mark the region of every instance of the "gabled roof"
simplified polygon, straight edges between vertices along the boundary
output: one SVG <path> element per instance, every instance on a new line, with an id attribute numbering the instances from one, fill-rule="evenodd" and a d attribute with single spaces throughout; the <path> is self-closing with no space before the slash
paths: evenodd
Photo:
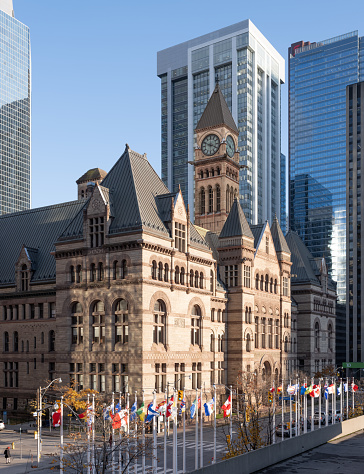
<path id="1" fill-rule="evenodd" d="M 94 168 L 89 170 L 76 181 L 77 184 L 79 184 L 96 180 L 104 179 L 107 174 L 107 172 L 99 168 Z"/>
<path id="2" fill-rule="evenodd" d="M 74 201 L 40 208 L 0 216 L 0 259 L 1 263 L 0 272 L 0 285 L 15 284 L 15 266 L 22 248 L 24 246 L 29 258 L 32 262 L 36 262 L 35 271 L 31 281 L 40 280 L 55 279 L 56 266 L 54 257 L 49 253 L 55 250 L 54 244 L 58 237 L 85 205 L 85 201 Z"/>
<path id="3" fill-rule="evenodd" d="M 264 233 L 266 226 L 267 222 L 263 223 L 265 224 L 261 224 L 251 225 L 251 230 L 253 234 L 254 238 L 254 245 L 255 249 L 258 249 L 262 236 Z"/>
<path id="4" fill-rule="evenodd" d="M 283 252 L 290 253 L 290 250 L 282 231 L 277 217 L 275 215 L 271 228 L 271 234 L 273 239 L 276 252 Z"/>
<path id="5" fill-rule="evenodd" d="M 227 219 L 222 229 L 219 237 L 222 238 L 241 236 L 248 237 L 254 239 L 253 234 L 246 219 L 245 215 L 239 201 L 235 198 L 229 214 Z"/>
<path id="6" fill-rule="evenodd" d="M 211 96 L 201 117 L 196 127 L 196 131 L 218 126 L 225 125 L 237 133 L 239 132 L 234 120 L 230 111 L 220 88 L 219 84 L 217 83 L 214 91 Z"/>

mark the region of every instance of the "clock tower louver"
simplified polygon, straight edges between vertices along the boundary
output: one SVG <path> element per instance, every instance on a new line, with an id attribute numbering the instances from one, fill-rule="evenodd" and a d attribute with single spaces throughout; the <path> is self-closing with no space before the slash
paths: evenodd
<path id="1" fill-rule="evenodd" d="M 196 136 L 195 161 L 191 164 L 195 165 L 195 224 L 215 232 L 220 233 L 230 211 L 234 198 L 238 196 L 239 182 L 239 154 L 237 150 L 239 132 L 218 83 L 195 129 Z"/>

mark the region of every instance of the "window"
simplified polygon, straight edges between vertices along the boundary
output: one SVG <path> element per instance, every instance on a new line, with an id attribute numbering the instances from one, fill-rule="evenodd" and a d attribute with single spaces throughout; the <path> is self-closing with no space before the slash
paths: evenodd
<path id="1" fill-rule="evenodd" d="M 270 282 L 270 293 L 273 293 L 273 280 L 271 277 Z"/>
<path id="2" fill-rule="evenodd" d="M 28 291 L 29 289 L 28 270 L 26 264 L 22 265 L 21 274 L 21 290 L 24 291 Z"/>
<path id="3" fill-rule="evenodd" d="M 210 337 L 210 352 L 215 352 L 215 338 L 214 334 L 211 334 Z"/>
<path id="4" fill-rule="evenodd" d="M 75 273 L 75 269 L 73 265 L 70 268 L 70 282 L 73 283 L 74 283 L 76 278 Z"/>
<path id="5" fill-rule="evenodd" d="M 221 210 L 221 190 L 219 185 L 217 185 L 216 188 L 216 212 L 220 212 Z"/>
<path id="6" fill-rule="evenodd" d="M 51 352 L 55 351 L 55 331 L 53 330 L 52 329 L 49 333 L 49 352 Z"/>
<path id="7" fill-rule="evenodd" d="M 263 275 L 261 275 L 260 286 L 260 290 L 263 291 L 264 283 L 264 279 Z"/>
<path id="8" fill-rule="evenodd" d="M 215 384 L 215 364 L 212 360 L 212 362 L 210 362 L 210 384 L 211 386 Z"/>
<path id="9" fill-rule="evenodd" d="M 96 266 L 93 262 L 90 267 L 90 282 L 92 282 L 96 281 Z"/>
<path id="10" fill-rule="evenodd" d="M 30 311 L 30 319 L 35 319 L 35 304 L 31 304 L 29 305 Z"/>
<path id="11" fill-rule="evenodd" d="M 44 344 L 44 332 L 42 332 L 41 335 L 41 344 Z M 23 346 L 23 342 L 22 340 L 22 344 Z"/>
<path id="12" fill-rule="evenodd" d="M 82 281 L 82 269 L 81 265 L 77 265 L 76 270 L 76 283 L 81 283 Z"/>
<path id="13" fill-rule="evenodd" d="M 178 284 L 179 284 L 180 271 L 178 266 L 176 266 L 175 271 L 175 283 Z"/>
<path id="14" fill-rule="evenodd" d="M 78 301 L 72 305 L 71 313 L 72 311 L 71 318 L 72 344 L 83 344 L 83 310 L 82 306 Z"/>
<path id="15" fill-rule="evenodd" d="M 199 288 L 199 273 L 196 269 L 195 274 L 195 288 Z"/>
<path id="16" fill-rule="evenodd" d="M 102 281 L 104 279 L 104 275 L 103 264 L 102 262 L 99 262 L 98 265 L 97 277 L 98 281 Z"/>
<path id="17" fill-rule="evenodd" d="M 18 373 L 19 367 L 18 362 L 4 362 L 4 385 L 5 387 L 16 388 L 19 386 L 18 384 L 19 376 L 18 378 Z"/>
<path id="18" fill-rule="evenodd" d="M 283 277 L 283 296 L 288 296 L 288 279 L 287 277 Z"/>
<path id="19" fill-rule="evenodd" d="M 191 327 L 191 344 L 194 345 L 201 345 L 201 310 L 199 306 L 195 304 L 192 310 Z"/>
<path id="20" fill-rule="evenodd" d="M 328 329 L 328 347 L 329 351 L 332 351 L 333 349 L 333 333 L 332 326 L 333 325 L 329 324 Z"/>
<path id="21" fill-rule="evenodd" d="M 209 186 L 208 189 L 208 197 L 209 201 L 208 206 L 208 213 L 213 213 L 213 190 L 211 186 Z"/>
<path id="22" fill-rule="evenodd" d="M 248 265 L 244 265 L 244 287 L 250 288 L 251 282 L 251 267 Z"/>
<path id="23" fill-rule="evenodd" d="M 238 265 L 228 265 L 230 266 L 225 266 L 225 283 L 229 286 L 238 286 Z"/>
<path id="24" fill-rule="evenodd" d="M 259 274 L 257 274 L 256 277 L 256 284 L 255 286 L 256 290 L 259 290 Z"/>
<path id="25" fill-rule="evenodd" d="M 279 349 L 279 320 L 276 320 L 275 323 L 275 331 L 274 329 L 275 335 L 275 349 Z"/>
<path id="26" fill-rule="evenodd" d="M 185 252 L 186 250 L 186 226 L 183 224 L 176 222 L 175 225 L 175 247 L 181 252 Z"/>
<path id="27" fill-rule="evenodd" d="M 265 276 L 265 291 L 268 292 L 269 278 L 267 274 Z"/>
<path id="28" fill-rule="evenodd" d="M 210 271 L 210 292 L 213 292 L 214 280 L 214 273 L 211 269 Z"/>
<path id="29" fill-rule="evenodd" d="M 113 390 L 115 393 L 119 392 L 123 392 L 127 391 L 128 387 L 128 364 L 123 363 L 119 364 L 120 363 L 115 363 L 113 364 L 112 365 L 112 384 Z"/>
<path id="30" fill-rule="evenodd" d="M 247 306 L 245 309 L 245 323 L 249 323 L 249 319 L 248 308 Z"/>
<path id="31" fill-rule="evenodd" d="M 274 282 L 274 293 L 277 294 L 277 279 L 275 279 Z"/>
<path id="32" fill-rule="evenodd" d="M 127 262 L 124 258 L 121 263 L 120 273 L 120 277 L 121 279 L 125 279 L 127 276 Z"/>
<path id="33" fill-rule="evenodd" d="M 43 319 L 44 315 L 44 305 L 43 303 L 39 303 L 38 306 L 38 311 L 39 319 Z"/>
<path id="34" fill-rule="evenodd" d="M 53 302 L 49 303 L 48 304 L 48 317 L 51 318 L 55 318 L 56 316 L 56 304 Z"/>
<path id="35" fill-rule="evenodd" d="M 93 247 L 99 247 L 103 245 L 104 243 L 104 217 L 99 217 L 97 218 L 93 218 L 89 219 L 89 226 L 90 242 L 90 246 Z"/>
<path id="36" fill-rule="evenodd" d="M 75 390 L 83 390 L 84 386 L 83 364 L 81 363 L 70 363 L 70 374 L 71 386 L 73 386 Z"/>
<path id="37" fill-rule="evenodd" d="M 18 333 L 16 330 L 13 335 L 13 350 L 14 352 L 18 352 L 19 348 L 19 340 Z"/>
<path id="38" fill-rule="evenodd" d="M 266 346 L 266 318 L 262 318 L 261 325 L 261 347 L 264 349 Z"/>
<path id="39" fill-rule="evenodd" d="M 155 389 L 157 393 L 162 393 L 165 391 L 166 385 L 166 379 L 167 373 L 166 364 L 161 364 L 157 363 L 159 364 L 155 364 Z"/>
<path id="40" fill-rule="evenodd" d="M 286 336 L 284 340 L 284 351 L 287 352 L 288 352 L 288 345 L 289 345 L 288 341 L 288 337 Z"/>
<path id="41" fill-rule="evenodd" d="M 251 350 L 251 340 L 249 332 L 246 336 L 246 352 L 250 352 Z"/>
<path id="42" fill-rule="evenodd" d="M 8 332 L 4 332 L 4 352 L 9 352 L 9 334 Z"/>
<path id="43" fill-rule="evenodd" d="M 214 322 L 215 318 L 215 309 L 211 309 L 211 321 Z"/>
<path id="44" fill-rule="evenodd" d="M 154 306 L 154 314 L 153 337 L 153 342 L 156 344 L 166 344 L 166 307 L 164 301 L 158 299 Z"/>
<path id="45" fill-rule="evenodd" d="M 192 270 L 190 270 L 190 287 L 193 287 L 194 285 L 194 271 Z"/>
<path id="46" fill-rule="evenodd" d="M 320 345 L 320 327 L 318 322 L 316 322 L 315 325 L 315 348 L 318 352 Z"/>
<path id="47" fill-rule="evenodd" d="M 37 340 L 35 336 L 34 338 L 34 351 L 36 349 L 37 345 Z"/>
<path id="48" fill-rule="evenodd" d="M 268 348 L 271 349 L 273 348 L 273 319 L 271 318 L 269 318 L 268 323 Z"/>
<path id="49" fill-rule="evenodd" d="M 183 390 L 184 386 L 184 381 L 185 377 L 183 372 L 182 371 L 182 366 L 184 366 L 184 364 L 176 363 L 175 364 L 174 384 L 175 389 L 179 390 Z"/>
<path id="50" fill-rule="evenodd" d="M 92 311 L 92 342 L 96 344 L 103 344 L 105 341 L 105 322 L 104 305 L 101 301 L 97 301 L 93 304 Z"/>
<path id="51" fill-rule="evenodd" d="M 117 278 L 118 262 L 119 261 L 114 261 L 113 264 L 113 280 L 116 280 Z"/>
<path id="52" fill-rule="evenodd" d="M 165 263 L 164 268 L 164 282 L 168 282 L 169 280 L 169 267 L 167 263 Z"/>
<path id="53" fill-rule="evenodd" d="M 105 368 L 105 364 L 103 363 L 99 363 L 98 366 L 98 379 L 99 391 L 101 392 L 105 392 L 106 390 L 106 381 Z"/>
<path id="54" fill-rule="evenodd" d="M 115 343 L 119 343 L 124 344 L 128 342 L 128 304 L 126 300 L 122 299 L 116 303 L 114 320 L 115 322 Z"/>
<path id="55" fill-rule="evenodd" d="M 200 214 L 203 215 L 205 214 L 205 205 L 206 207 L 205 200 L 205 189 L 203 188 L 201 188 L 200 193 Z"/>
<path id="56" fill-rule="evenodd" d="M 203 289 L 204 287 L 204 277 L 203 272 L 200 272 L 200 289 Z"/>
<path id="57" fill-rule="evenodd" d="M 184 285 L 185 283 L 185 270 L 182 266 L 180 276 L 180 281 L 181 285 Z"/>
<path id="58" fill-rule="evenodd" d="M 194 389 L 201 388 L 202 374 L 202 365 L 199 361 L 199 363 L 192 363 L 192 389 Z"/>
<path id="59" fill-rule="evenodd" d="M 158 267 L 158 279 L 159 281 L 163 281 L 163 266 L 162 262 L 159 262 Z"/>
<path id="60" fill-rule="evenodd" d="M 156 280 L 157 278 L 157 264 L 155 260 L 152 263 L 151 273 L 152 277 L 152 279 Z"/>

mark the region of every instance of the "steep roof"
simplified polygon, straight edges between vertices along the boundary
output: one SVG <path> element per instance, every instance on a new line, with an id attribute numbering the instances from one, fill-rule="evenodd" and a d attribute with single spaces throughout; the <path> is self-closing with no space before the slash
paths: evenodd
<path id="1" fill-rule="evenodd" d="M 277 217 L 275 215 L 271 228 L 271 234 L 273 239 L 276 252 L 283 252 L 290 253 L 290 250 L 282 231 Z"/>
<path id="2" fill-rule="evenodd" d="M 213 127 L 224 125 L 228 126 L 229 128 L 239 134 L 239 132 L 234 120 L 230 111 L 220 88 L 219 84 L 217 82 L 215 89 L 210 98 L 203 113 L 202 114 L 200 119 L 196 126 L 196 130 L 201 130 Z"/>
<path id="3" fill-rule="evenodd" d="M 99 168 L 94 168 L 89 170 L 79 178 L 76 182 L 78 184 L 85 182 L 91 182 L 89 181 L 104 179 L 107 174 L 107 172 Z"/>
<path id="4" fill-rule="evenodd" d="M 229 214 L 227 219 L 222 229 L 219 237 L 222 238 L 230 237 L 243 236 L 248 237 L 254 239 L 254 237 L 241 206 L 237 198 L 235 198 Z"/>
<path id="5" fill-rule="evenodd" d="M 0 285 L 15 284 L 15 265 L 23 245 L 32 263 L 36 263 L 32 281 L 41 280 L 54 279 L 56 270 L 55 258 L 49 253 L 55 250 L 54 243 L 62 232 L 85 205 L 85 200 L 64 203 L 0 216 L 0 259 L 1 263 L 0 274 Z"/>
<path id="6" fill-rule="evenodd" d="M 257 249 L 261 240 L 262 235 L 264 234 L 265 228 L 267 223 L 266 222 L 263 224 L 251 225 L 251 230 L 253 234 L 254 238 L 254 245 L 255 249 Z"/>

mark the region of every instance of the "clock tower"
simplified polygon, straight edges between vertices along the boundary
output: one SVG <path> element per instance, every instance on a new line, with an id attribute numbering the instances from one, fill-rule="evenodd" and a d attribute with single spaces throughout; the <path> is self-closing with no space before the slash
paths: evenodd
<path id="1" fill-rule="evenodd" d="M 239 131 L 224 98 L 218 83 L 195 129 L 196 136 L 195 157 L 193 164 L 195 168 L 195 224 L 215 232 L 220 233 L 229 213 L 235 197 L 238 197 L 239 189 L 239 152 L 237 151 Z"/>

